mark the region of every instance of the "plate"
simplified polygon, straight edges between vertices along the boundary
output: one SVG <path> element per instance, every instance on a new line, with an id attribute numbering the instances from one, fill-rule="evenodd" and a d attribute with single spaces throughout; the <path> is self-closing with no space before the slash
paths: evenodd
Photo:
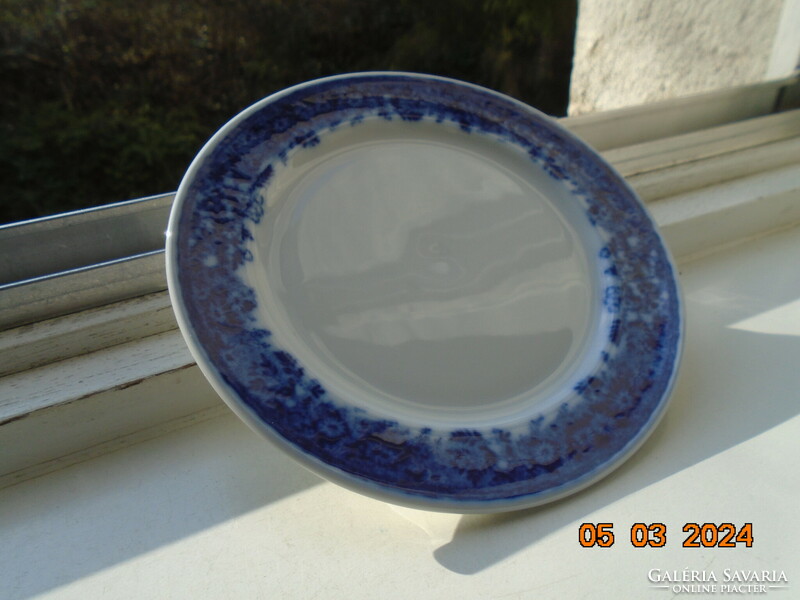
<path id="1" fill-rule="evenodd" d="M 586 145 L 539 111 L 499 93 L 448 78 L 406 73 L 359 73 L 314 80 L 270 96 L 237 115 L 206 144 L 189 168 L 176 197 L 168 228 L 167 261 L 169 288 L 178 323 L 199 366 L 222 398 L 244 421 L 316 473 L 360 493 L 411 507 L 454 512 L 495 512 L 533 506 L 574 493 L 610 472 L 638 448 L 665 410 L 677 371 L 683 334 L 682 304 L 673 264 L 651 218 L 623 179 Z"/>

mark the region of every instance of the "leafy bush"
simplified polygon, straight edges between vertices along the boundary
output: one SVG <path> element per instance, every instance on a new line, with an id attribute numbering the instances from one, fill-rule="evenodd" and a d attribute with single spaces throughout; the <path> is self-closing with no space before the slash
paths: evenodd
<path id="1" fill-rule="evenodd" d="M 539 0 L 394 0 L 239 0 L 235 2 L 155 0 L 0 0 L 0 80 L 4 83 L 0 99 L 0 223 L 174 190 L 193 155 L 215 130 L 244 107 L 277 90 L 313 78 L 343 72 L 380 69 L 427 72 L 464 79 L 509 93 L 552 114 L 565 113 L 577 0 L 558 2 Z"/>

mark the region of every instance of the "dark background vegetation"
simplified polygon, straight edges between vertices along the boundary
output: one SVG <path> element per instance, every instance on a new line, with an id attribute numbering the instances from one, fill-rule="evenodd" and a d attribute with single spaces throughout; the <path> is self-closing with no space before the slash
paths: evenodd
<path id="1" fill-rule="evenodd" d="M 315 77 L 360 70 L 407 70 L 455 77 L 500 90 L 556 116 L 566 113 L 577 0 L 195 0 L 0 0 L 0 224 L 174 190 L 193 156 L 212 133 L 240 110 L 274 91 Z"/>

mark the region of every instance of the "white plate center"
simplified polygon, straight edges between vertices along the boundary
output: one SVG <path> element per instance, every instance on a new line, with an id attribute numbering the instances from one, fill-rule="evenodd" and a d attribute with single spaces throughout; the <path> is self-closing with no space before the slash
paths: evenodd
<path id="1" fill-rule="evenodd" d="M 573 221 L 584 219 L 567 192 L 517 150 L 479 134 L 468 134 L 440 124 L 377 121 L 326 133 L 318 146 L 298 152 L 276 174 L 266 192 L 267 214 L 256 234 L 255 270 L 256 288 L 268 290 L 258 304 L 268 327 L 280 343 L 327 385 L 339 386 L 401 404 L 439 410 L 489 407 L 528 395 L 564 374 L 577 359 L 591 329 L 594 281 Z"/>

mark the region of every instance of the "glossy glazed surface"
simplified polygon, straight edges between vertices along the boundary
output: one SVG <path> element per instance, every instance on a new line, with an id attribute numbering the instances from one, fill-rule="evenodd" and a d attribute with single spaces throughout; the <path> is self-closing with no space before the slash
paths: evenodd
<path id="1" fill-rule="evenodd" d="M 576 222 L 582 215 L 569 213 L 566 195 L 543 172 L 511 148 L 450 126 L 380 120 L 336 131 L 323 137 L 318 145 L 289 159 L 275 174 L 271 188 L 277 191 L 252 243 L 254 260 L 243 268 L 258 296 L 261 318 L 281 344 L 315 373 L 326 388 L 342 383 L 366 410 L 381 406 L 388 417 L 403 407 L 423 425 L 435 419 L 484 421 L 529 403 L 532 392 L 564 379 L 585 346 L 596 311 L 590 310 L 597 275 L 590 272 L 583 244 L 566 214 Z"/>
<path id="2" fill-rule="evenodd" d="M 509 510 L 548 501 L 577 490 L 609 472 L 639 446 L 663 412 L 674 379 L 682 338 L 682 311 L 672 263 L 648 215 L 623 181 L 592 151 L 533 109 L 487 90 L 439 78 L 402 74 L 359 74 L 311 82 L 266 99 L 232 121 L 200 152 L 180 188 L 171 220 L 168 253 L 170 289 L 182 329 L 206 376 L 239 415 L 306 465 L 334 481 L 387 500 L 429 508 L 467 512 Z"/>

